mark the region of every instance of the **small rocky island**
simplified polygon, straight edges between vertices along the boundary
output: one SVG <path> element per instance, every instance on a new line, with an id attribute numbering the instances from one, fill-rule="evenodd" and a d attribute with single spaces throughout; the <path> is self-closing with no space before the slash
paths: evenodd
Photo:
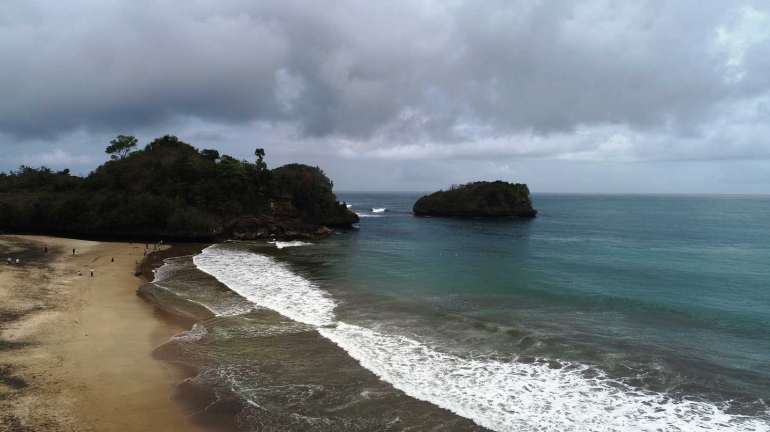
<path id="1" fill-rule="evenodd" d="M 420 216 L 444 216 L 470 218 L 475 217 L 517 217 L 532 218 L 536 216 L 537 212 L 532 206 L 527 185 L 518 183 L 514 184 L 502 181 L 489 182 L 482 181 L 459 185 L 453 185 L 448 191 L 440 191 L 422 197 L 414 204 L 413 209 L 414 214 Z"/>

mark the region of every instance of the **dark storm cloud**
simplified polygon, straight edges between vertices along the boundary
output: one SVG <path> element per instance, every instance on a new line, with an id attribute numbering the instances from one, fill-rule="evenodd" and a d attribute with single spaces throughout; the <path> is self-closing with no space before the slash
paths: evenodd
<path id="1" fill-rule="evenodd" d="M 443 141 L 466 140 L 533 130 L 540 133 L 574 130 L 577 125 L 627 124 L 635 128 L 668 128 L 693 133 L 717 113 L 722 101 L 767 92 L 767 42 L 744 54 L 742 80 L 729 81 L 725 54 L 715 45 L 716 29 L 739 19 L 739 9 L 732 2 L 543 2 L 521 1 L 458 2 L 381 2 L 219 1 L 215 2 L 163 1 L 104 2 L 77 0 L 68 2 L 12 2 L 4 4 L 0 53 L 6 66 L 0 72 L 0 131 L 20 137 L 51 136 L 81 127 L 92 129 L 127 129 L 162 123 L 171 118 L 189 116 L 219 123 L 242 123 L 258 120 L 295 122 L 306 137 L 338 136 L 365 140 L 377 136 L 402 142 L 423 139 Z"/>
<path id="2" fill-rule="evenodd" d="M 71 0 L 66 2 L 7 0 L 0 3 L 0 147 L 15 149 L 0 155 L 0 170 L 21 163 L 78 164 L 85 168 L 97 164 L 107 142 L 118 133 L 137 135 L 142 142 L 170 132 L 199 146 L 213 146 L 240 157 L 250 157 L 254 147 L 265 147 L 276 162 L 323 160 L 340 179 L 352 178 L 352 173 L 382 170 L 377 182 L 349 181 L 355 187 L 388 188 L 386 173 L 413 185 L 459 176 L 464 159 L 482 176 L 514 176 L 512 159 L 559 160 L 558 166 L 591 167 L 568 162 L 614 163 L 666 161 L 770 160 L 770 12 L 766 2 L 685 1 L 433 1 L 395 2 L 254 0 Z"/>

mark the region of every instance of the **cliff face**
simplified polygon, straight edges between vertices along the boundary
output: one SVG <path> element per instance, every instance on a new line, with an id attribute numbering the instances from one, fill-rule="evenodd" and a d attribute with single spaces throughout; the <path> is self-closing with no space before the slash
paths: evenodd
<path id="1" fill-rule="evenodd" d="M 345 206 L 335 205 L 331 207 L 332 211 L 317 215 L 311 215 L 295 206 L 291 198 L 284 196 L 271 200 L 270 209 L 261 214 L 238 218 L 227 224 L 225 231 L 228 236 L 235 239 L 284 239 L 288 240 L 320 238 L 330 235 L 330 228 L 349 228 L 355 223 L 360 222 L 357 214 L 348 210 Z"/>
<path id="2" fill-rule="evenodd" d="M 484 217 L 520 217 L 531 218 L 536 216 L 537 212 L 532 206 L 529 196 L 529 190 L 526 184 L 514 184 L 501 181 L 493 182 L 478 182 L 457 186 L 447 191 L 441 191 L 421 197 L 413 206 L 413 212 L 419 216 Z"/>

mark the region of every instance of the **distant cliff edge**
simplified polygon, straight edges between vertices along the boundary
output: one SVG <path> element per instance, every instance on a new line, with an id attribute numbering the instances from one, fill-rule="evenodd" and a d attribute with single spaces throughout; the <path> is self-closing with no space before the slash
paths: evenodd
<path id="1" fill-rule="evenodd" d="M 333 183 L 320 168 L 299 164 L 290 164 L 274 169 L 267 169 L 264 149 L 255 149 L 256 161 L 239 160 L 212 149 L 199 150 L 169 134 L 153 141 L 138 151 L 135 137 L 120 136 L 105 150 L 112 158 L 85 177 L 71 175 L 69 170 L 55 171 L 43 166 L 38 168 L 22 166 L 16 171 L 0 174 L 0 231 L 58 234 L 59 235 L 144 238 L 184 238 L 188 239 L 221 238 L 255 239 L 260 238 L 308 238 L 328 235 L 332 227 L 349 227 L 359 221 L 358 215 L 348 210 L 332 193 Z"/>
<path id="2" fill-rule="evenodd" d="M 526 184 L 516 184 L 499 181 L 491 182 L 482 181 L 459 185 L 453 185 L 451 189 L 446 191 L 440 191 L 422 197 L 414 204 L 413 209 L 414 214 L 420 216 L 446 216 L 470 218 L 475 217 L 517 217 L 532 218 L 536 216 L 537 212 L 532 206 L 529 196 L 529 190 Z"/>

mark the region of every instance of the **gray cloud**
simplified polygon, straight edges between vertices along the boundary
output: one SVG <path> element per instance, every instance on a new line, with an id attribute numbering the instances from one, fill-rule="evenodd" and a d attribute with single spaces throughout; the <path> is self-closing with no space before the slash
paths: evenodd
<path id="1" fill-rule="evenodd" d="M 18 143 L 35 143 L 24 155 L 5 156 L 0 163 L 39 158 L 60 149 L 59 160 L 84 161 L 99 151 L 110 135 L 129 133 L 148 138 L 171 132 L 200 146 L 216 145 L 248 157 L 255 146 L 263 146 L 280 160 L 334 157 L 333 165 L 365 160 L 396 161 L 474 160 L 498 163 L 519 158 L 622 163 L 658 161 L 770 159 L 770 10 L 765 2 L 555 1 L 360 2 L 349 0 L 323 2 L 226 0 L 222 1 L 150 0 L 119 1 L 75 0 L 64 2 L 8 0 L 0 6 L 0 147 L 19 149 Z M 435 164 L 426 162 L 425 172 L 408 163 L 397 170 L 404 181 L 445 178 L 429 172 Z"/>

